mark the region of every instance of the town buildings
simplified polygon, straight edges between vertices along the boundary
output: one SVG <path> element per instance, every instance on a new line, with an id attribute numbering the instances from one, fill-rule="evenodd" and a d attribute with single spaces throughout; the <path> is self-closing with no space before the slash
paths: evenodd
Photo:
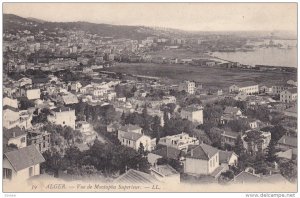
<path id="1" fill-rule="evenodd" d="M 76 118 L 75 114 L 75 110 L 73 110 L 69 108 L 65 107 L 66 108 L 61 107 L 63 108 L 57 108 L 52 110 L 52 115 L 49 115 L 48 117 L 48 121 L 53 123 L 57 125 L 68 126 L 72 128 L 73 129 L 75 129 L 75 122 Z"/>
<path id="2" fill-rule="evenodd" d="M 229 87 L 229 91 L 230 93 L 234 93 L 234 92 L 236 93 L 241 92 L 245 93 L 249 95 L 250 94 L 255 94 L 259 93 L 259 86 L 254 84 L 254 85 L 252 84 L 239 86 L 234 84 L 235 85 L 233 85 Z"/>
<path id="3" fill-rule="evenodd" d="M 11 151 L 4 153 L 3 162 L 3 180 L 5 183 L 10 182 L 18 183 L 26 180 L 34 176 L 40 175 L 40 164 L 45 161 L 45 160 L 41 154 L 34 145 L 30 145 L 30 146 L 23 147 L 16 150 Z"/>
<path id="4" fill-rule="evenodd" d="M 198 139 L 194 137 L 190 137 L 187 133 L 182 133 L 180 134 L 171 136 L 167 136 L 162 138 L 161 137 L 158 144 L 165 145 L 168 147 L 173 147 L 180 150 L 186 150 L 187 152 L 188 146 L 193 145 L 197 145 L 199 144 L 199 140 Z"/>
<path id="5" fill-rule="evenodd" d="M 280 101 L 285 103 L 289 103 L 297 100 L 297 88 L 292 88 L 294 89 L 288 89 L 281 92 L 280 93 Z"/>
<path id="6" fill-rule="evenodd" d="M 194 94 L 195 92 L 196 87 L 195 82 L 189 81 L 183 81 L 185 82 L 181 82 L 179 85 L 178 90 L 180 91 L 184 91 L 189 94 Z"/>
<path id="7" fill-rule="evenodd" d="M 183 108 L 180 113 L 181 118 L 186 119 L 192 122 L 194 122 L 198 124 L 203 124 L 203 107 L 201 106 L 189 106 L 184 108 Z"/>

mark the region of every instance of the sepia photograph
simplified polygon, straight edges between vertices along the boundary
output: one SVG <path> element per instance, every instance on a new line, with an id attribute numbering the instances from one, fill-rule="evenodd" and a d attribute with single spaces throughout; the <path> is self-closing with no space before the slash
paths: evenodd
<path id="1" fill-rule="evenodd" d="M 283 193 L 281 197 L 294 197 L 298 191 L 297 184 L 298 151 L 297 128 L 298 7 L 296 2 L 284 3 L 235 3 L 229 2 L 207 3 L 203 2 L 185 3 L 146 3 L 96 2 L 90 3 L 76 2 L 38 2 L 3 2 L 2 7 L 2 130 L 2 192 L 7 193 L 28 192 L 32 193 L 77 192 L 91 193 L 126 192 L 194 192 L 203 193 L 238 192 L 243 193 L 254 192 Z"/>

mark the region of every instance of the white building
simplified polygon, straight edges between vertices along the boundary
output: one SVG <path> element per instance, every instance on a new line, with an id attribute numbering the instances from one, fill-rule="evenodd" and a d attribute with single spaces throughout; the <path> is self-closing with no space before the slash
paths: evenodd
<path id="1" fill-rule="evenodd" d="M 184 163 L 184 173 L 195 175 L 210 175 L 215 176 L 219 174 L 219 171 L 217 170 L 220 166 L 219 161 L 219 150 L 215 148 L 205 144 L 200 144 L 200 145 L 194 148 L 190 151 L 186 157 L 186 161 Z"/>
<path id="2" fill-rule="evenodd" d="M 119 130 L 118 131 L 118 138 L 122 145 L 138 150 L 140 146 L 141 142 L 143 144 L 145 151 L 150 151 L 152 150 L 151 139 L 150 137 L 143 134 L 142 132 L 142 128 L 138 126 L 129 124 L 130 125 L 121 126 Z"/>
<path id="3" fill-rule="evenodd" d="M 193 94 L 195 93 L 196 85 L 195 87 L 195 82 L 189 81 L 184 81 L 183 83 L 182 81 L 179 85 L 179 91 L 183 91 L 183 90 L 187 92 L 189 94 Z"/>
<path id="4" fill-rule="evenodd" d="M 21 87 L 25 85 L 31 85 L 32 84 L 32 80 L 29 78 L 23 77 L 25 78 L 22 78 L 18 80 L 20 88 Z"/>
<path id="5" fill-rule="evenodd" d="M 131 132 L 127 132 L 122 134 L 118 138 L 122 145 L 135 149 L 137 151 L 140 147 L 141 143 L 144 147 L 144 150 L 147 151 L 151 151 L 152 148 L 151 143 L 151 138 L 148 136 L 138 133 Z"/>
<path id="6" fill-rule="evenodd" d="M 18 122 L 20 118 L 19 114 L 19 110 L 15 108 L 8 106 L 4 106 L 3 109 L 3 127 L 7 128 L 8 129 L 15 127 L 17 122 Z"/>
<path id="7" fill-rule="evenodd" d="M 29 100 L 38 99 L 40 98 L 41 94 L 40 89 L 28 89 L 30 90 L 26 90 L 26 96 Z"/>
<path id="8" fill-rule="evenodd" d="M 15 108 L 18 108 L 18 103 L 17 99 L 10 98 L 8 97 L 4 97 L 2 103 L 3 101 L 3 106 L 7 105 L 8 106 Z"/>
<path id="9" fill-rule="evenodd" d="M 198 139 L 194 137 L 190 137 L 187 133 L 182 133 L 180 134 L 175 135 L 171 136 L 167 136 L 162 138 L 160 138 L 159 144 L 168 146 L 169 147 L 173 147 L 180 150 L 187 150 L 189 145 L 199 145 L 199 141 Z"/>
<path id="10" fill-rule="evenodd" d="M 75 129 L 75 122 L 76 118 L 75 114 L 75 110 L 73 110 L 69 108 L 55 108 L 57 109 L 53 109 L 52 113 L 53 114 L 48 116 L 48 121 L 53 123 L 57 125 L 68 126 L 69 126 L 73 129 Z"/>
<path id="11" fill-rule="evenodd" d="M 27 139 L 25 130 L 22 130 L 18 127 L 13 127 L 15 128 L 8 129 L 4 128 L 3 131 L 3 136 L 5 139 L 4 141 L 7 141 L 7 146 L 13 144 L 17 146 L 17 148 L 22 148 L 27 146 Z"/>
<path id="12" fill-rule="evenodd" d="M 176 104 L 176 97 L 172 96 L 163 96 L 162 103 L 165 104 L 173 103 Z"/>
<path id="13" fill-rule="evenodd" d="M 285 103 L 289 103 L 297 100 L 297 88 L 293 88 L 291 89 L 285 90 L 280 93 L 280 101 Z"/>
<path id="14" fill-rule="evenodd" d="M 34 145 L 32 145 L 4 153 L 3 160 L 3 179 L 4 185 L 7 183 L 12 183 L 16 184 L 17 182 L 21 182 L 26 180 L 33 176 L 40 175 L 40 163 L 44 162 L 45 160 L 41 154 Z"/>
<path id="15" fill-rule="evenodd" d="M 259 86 L 257 85 L 252 85 L 240 86 L 233 84 L 235 85 L 230 86 L 229 88 L 229 92 L 231 93 L 238 92 L 242 92 L 248 94 L 254 94 L 259 93 Z"/>
<path id="16" fill-rule="evenodd" d="M 182 119 L 186 119 L 199 124 L 203 124 L 203 107 L 201 106 L 188 106 L 190 107 L 183 108 L 180 113 Z"/>

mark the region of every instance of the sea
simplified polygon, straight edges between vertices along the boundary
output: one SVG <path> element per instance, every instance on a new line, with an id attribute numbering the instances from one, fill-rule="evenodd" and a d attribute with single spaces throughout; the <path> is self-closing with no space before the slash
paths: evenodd
<path id="1" fill-rule="evenodd" d="M 213 56 L 230 61 L 234 62 L 238 62 L 242 64 L 249 65 L 265 65 L 276 66 L 293 67 L 297 68 L 298 64 L 297 63 L 297 40 L 273 40 L 274 45 L 279 44 L 283 45 L 280 47 L 269 47 L 263 46 L 269 44 L 271 40 L 263 40 L 259 42 L 248 42 L 248 44 L 254 46 L 253 51 L 247 51 L 225 52 L 216 52 L 212 53 Z"/>

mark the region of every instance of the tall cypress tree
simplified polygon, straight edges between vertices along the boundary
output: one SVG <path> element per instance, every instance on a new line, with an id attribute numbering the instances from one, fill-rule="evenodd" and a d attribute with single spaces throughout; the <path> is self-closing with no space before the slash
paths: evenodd
<path id="1" fill-rule="evenodd" d="M 275 145 L 276 145 L 275 141 L 271 139 L 271 140 L 267 148 L 267 153 L 266 160 L 270 162 L 275 162 L 277 159 Z"/>

